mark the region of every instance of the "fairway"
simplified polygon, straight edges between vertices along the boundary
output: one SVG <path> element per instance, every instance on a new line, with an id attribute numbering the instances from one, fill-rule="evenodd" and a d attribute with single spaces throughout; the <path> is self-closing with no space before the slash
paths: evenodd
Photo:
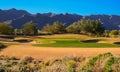
<path id="1" fill-rule="evenodd" d="M 101 48 L 102 46 L 102 48 L 111 47 L 120 47 L 120 45 L 118 44 L 102 43 L 98 43 L 97 41 L 83 42 L 82 40 L 85 40 L 83 39 L 75 38 L 77 39 L 73 38 L 39 38 L 41 39 L 37 39 L 37 44 L 32 44 L 35 46 L 48 47 L 77 47 L 80 48 L 80 47 L 84 48 L 82 47 L 87 48 L 85 47 L 89 48 L 93 48 L 93 47 L 97 48 Z"/>

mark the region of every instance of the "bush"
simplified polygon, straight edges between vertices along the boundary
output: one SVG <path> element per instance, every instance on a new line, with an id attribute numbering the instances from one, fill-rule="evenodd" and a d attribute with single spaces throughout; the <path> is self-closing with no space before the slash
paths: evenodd
<path id="1" fill-rule="evenodd" d="M 89 58 L 85 60 L 84 58 L 71 56 L 67 56 L 63 58 L 59 59 L 51 59 L 47 61 L 43 61 L 34 59 L 31 57 L 26 57 L 22 59 L 22 63 L 18 58 L 17 60 L 14 56 L 13 58 L 6 56 L 1 55 L 0 58 L 0 72 L 119 72 L 120 70 L 120 57 L 118 56 L 113 56 L 111 53 L 107 52 L 109 53 L 100 54 L 90 59 Z M 87 58 L 86 56 L 85 58 Z"/>
<path id="2" fill-rule="evenodd" d="M 22 62 L 31 63 L 34 59 L 32 57 L 26 56 L 22 59 Z"/>
<path id="3" fill-rule="evenodd" d="M 47 33 L 50 34 L 60 34 L 65 33 L 65 27 L 63 23 L 61 22 L 57 22 L 59 21 L 55 22 L 51 25 L 47 24 L 43 27 L 42 31 Z"/>
<path id="4" fill-rule="evenodd" d="M 120 70 L 120 56 L 117 61 L 112 67 L 114 72 L 119 72 Z"/>
<path id="5" fill-rule="evenodd" d="M 119 31 L 117 30 L 112 30 L 110 33 L 111 38 L 112 37 L 116 37 L 115 36 L 119 35 Z"/>
<path id="6" fill-rule="evenodd" d="M 5 69 L 4 68 L 0 66 L 0 72 L 5 72 Z"/>
<path id="7" fill-rule="evenodd" d="M 37 33 L 37 24 L 30 22 L 26 22 L 28 23 L 24 24 L 22 30 L 23 30 L 23 34 L 26 35 L 36 35 Z"/>
<path id="8" fill-rule="evenodd" d="M 104 72 L 113 72 L 112 65 L 116 63 L 117 62 L 117 58 L 115 57 L 110 57 L 108 61 L 106 62 L 104 68 L 105 66 Z"/>
<path id="9" fill-rule="evenodd" d="M 108 52 L 108 53 L 100 54 L 94 57 L 89 60 L 88 63 L 85 66 L 84 65 L 82 69 L 80 69 L 81 71 L 89 72 L 90 71 L 94 70 L 92 68 L 96 65 L 96 62 L 102 58 L 103 58 L 103 57 L 106 58 L 106 57 L 111 57 L 112 56 L 112 54 Z M 88 70 L 90 70 L 88 71 Z M 86 71 L 87 70 L 87 71 Z"/>
<path id="10" fill-rule="evenodd" d="M 8 24 L 4 23 L 0 23 L 0 34 L 7 34 L 5 35 L 13 34 L 13 28 Z"/>
<path id="11" fill-rule="evenodd" d="M 104 29 L 100 21 L 96 20 L 80 20 L 77 22 L 75 22 L 66 28 L 67 32 L 72 33 L 79 33 L 77 34 L 81 33 L 91 35 L 101 36 L 101 35 L 104 31 Z"/>
<path id="12" fill-rule="evenodd" d="M 71 60 L 70 60 L 66 62 L 67 67 L 70 68 L 74 68 L 76 63 L 75 61 Z"/>

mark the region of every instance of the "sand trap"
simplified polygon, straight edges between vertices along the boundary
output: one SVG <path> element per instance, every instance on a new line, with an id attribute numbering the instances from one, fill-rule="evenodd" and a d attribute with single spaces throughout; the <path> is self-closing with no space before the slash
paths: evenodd
<path id="1" fill-rule="evenodd" d="M 21 58 L 25 56 L 31 56 L 35 58 L 39 58 L 46 59 L 59 57 L 67 55 L 83 56 L 91 56 L 96 55 L 100 53 L 110 52 L 116 55 L 120 55 L 120 48 L 59 48 L 45 47 L 36 47 L 29 44 L 21 44 L 19 45 L 13 45 L 9 46 L 1 51 L 0 52 L 1 55 L 16 56 Z"/>

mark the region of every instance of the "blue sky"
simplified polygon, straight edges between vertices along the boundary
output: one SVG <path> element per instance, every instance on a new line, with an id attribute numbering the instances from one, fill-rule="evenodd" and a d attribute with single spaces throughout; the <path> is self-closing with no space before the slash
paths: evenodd
<path id="1" fill-rule="evenodd" d="M 113 14 L 120 15 L 120 0 L 0 0 L 0 9 L 8 9 L 13 8 L 27 10 L 29 12 L 34 14 L 35 13 L 39 13 L 37 12 L 42 13 L 52 12 L 55 13 L 74 13 L 82 15 L 98 14 L 109 14 L 109 15 Z"/>

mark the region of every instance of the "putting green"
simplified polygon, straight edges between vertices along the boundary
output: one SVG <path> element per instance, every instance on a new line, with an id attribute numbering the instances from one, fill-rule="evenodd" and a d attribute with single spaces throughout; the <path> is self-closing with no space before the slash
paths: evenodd
<path id="1" fill-rule="evenodd" d="M 102 43 L 96 43 L 99 41 L 96 40 L 86 41 L 86 42 L 82 40 L 84 39 L 74 39 L 70 38 L 66 39 L 68 38 L 63 39 L 59 38 L 55 39 L 57 38 L 53 39 L 55 38 L 39 38 L 41 39 L 37 39 L 37 44 L 32 44 L 35 46 L 48 47 L 79 47 L 84 48 L 82 47 L 90 48 L 94 48 L 92 47 L 99 48 L 104 48 L 109 47 L 107 48 L 112 47 L 120 47 L 120 44 L 116 44 Z"/>

